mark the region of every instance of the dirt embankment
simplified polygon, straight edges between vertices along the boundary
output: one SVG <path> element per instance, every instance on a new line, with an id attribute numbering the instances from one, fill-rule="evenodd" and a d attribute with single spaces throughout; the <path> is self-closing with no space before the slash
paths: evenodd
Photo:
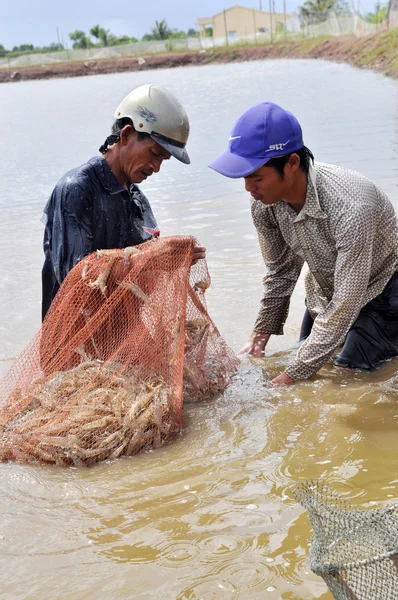
<path id="1" fill-rule="evenodd" d="M 0 69 L 0 82 L 67 77 L 123 72 L 203 64 L 237 62 L 270 58 L 319 58 L 336 62 L 345 62 L 358 67 L 376 70 L 394 78 L 398 78 L 398 28 L 390 31 L 358 38 L 351 36 L 345 36 L 329 38 L 317 38 L 293 42 L 279 42 L 272 45 L 243 47 L 221 48 L 206 51 L 156 55 L 150 55 L 138 58 L 134 57 L 82 62 L 65 63 L 15 69 Z"/>

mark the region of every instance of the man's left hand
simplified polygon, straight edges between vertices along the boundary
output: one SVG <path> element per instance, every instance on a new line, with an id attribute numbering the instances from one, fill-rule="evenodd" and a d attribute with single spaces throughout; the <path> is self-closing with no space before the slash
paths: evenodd
<path id="1" fill-rule="evenodd" d="M 195 246 L 193 249 L 193 257 L 191 265 L 192 265 L 196 264 L 199 260 L 204 259 L 206 256 L 206 249 L 205 247 Z"/>
<path id="2" fill-rule="evenodd" d="M 295 380 L 285 373 L 282 373 L 282 374 L 275 378 L 271 381 L 271 384 L 275 386 L 284 385 L 290 385 L 296 382 L 295 381 Z"/>

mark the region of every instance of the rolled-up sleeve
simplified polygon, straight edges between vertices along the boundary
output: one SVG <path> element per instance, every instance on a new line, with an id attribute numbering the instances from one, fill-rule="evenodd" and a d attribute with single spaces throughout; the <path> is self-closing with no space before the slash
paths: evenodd
<path id="1" fill-rule="evenodd" d="M 260 246 L 266 269 L 266 274 L 263 279 L 264 289 L 261 305 L 254 327 L 254 331 L 259 332 L 279 335 L 283 334 L 283 327 L 288 314 L 290 299 L 303 265 L 303 259 L 294 253 L 286 243 L 274 218 L 269 208 L 264 206 L 258 201 L 253 201 L 252 206 L 252 213 L 253 221 L 257 231 Z"/>
<path id="2" fill-rule="evenodd" d="M 352 211 L 348 218 L 342 220 L 336 233 L 336 242 L 337 254 L 334 278 L 334 292 L 332 298 L 323 311 L 318 314 L 314 321 L 313 327 L 310 335 L 297 352 L 296 357 L 286 370 L 287 374 L 294 379 L 306 379 L 312 376 L 331 356 L 341 341 L 351 328 L 364 304 L 371 272 L 375 226 L 374 205 L 361 205 L 357 211 Z"/>

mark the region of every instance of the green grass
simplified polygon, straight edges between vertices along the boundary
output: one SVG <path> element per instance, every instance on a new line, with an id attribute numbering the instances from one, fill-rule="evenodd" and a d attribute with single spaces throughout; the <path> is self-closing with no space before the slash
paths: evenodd
<path id="1" fill-rule="evenodd" d="M 375 44 L 364 47 L 358 58 L 358 64 L 361 66 L 369 66 L 381 59 L 390 64 L 391 68 L 398 70 L 398 27 L 388 32 L 377 36 L 377 41 Z"/>

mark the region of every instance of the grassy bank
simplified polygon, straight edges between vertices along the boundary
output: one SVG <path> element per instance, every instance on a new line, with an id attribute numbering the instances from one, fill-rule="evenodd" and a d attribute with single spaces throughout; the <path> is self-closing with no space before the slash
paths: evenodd
<path id="1" fill-rule="evenodd" d="M 64 63 L 15 69 L 0 69 L 0 82 L 80 76 L 95 74 L 132 71 L 216 63 L 222 63 L 273 58 L 319 58 L 336 62 L 345 62 L 357 67 L 375 70 L 394 78 L 398 78 L 398 28 L 390 31 L 361 37 L 349 36 L 304 39 L 300 41 L 278 42 L 271 45 L 254 45 L 214 48 L 205 52 L 184 52 L 144 56 L 144 61 L 133 57 L 82 62 Z"/>

